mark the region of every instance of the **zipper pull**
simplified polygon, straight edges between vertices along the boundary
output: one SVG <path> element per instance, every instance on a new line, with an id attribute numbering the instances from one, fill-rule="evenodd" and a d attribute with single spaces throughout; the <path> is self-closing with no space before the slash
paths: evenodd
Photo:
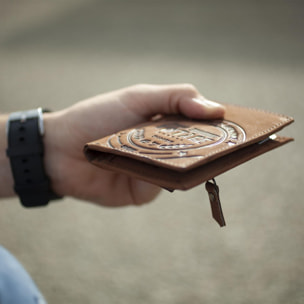
<path id="1" fill-rule="evenodd" d="M 216 183 L 214 178 L 213 180 L 212 178 L 213 183 L 209 181 L 206 182 L 205 187 L 208 193 L 213 217 L 221 227 L 225 226 L 226 225 L 223 213 L 219 196 L 219 188 Z"/>

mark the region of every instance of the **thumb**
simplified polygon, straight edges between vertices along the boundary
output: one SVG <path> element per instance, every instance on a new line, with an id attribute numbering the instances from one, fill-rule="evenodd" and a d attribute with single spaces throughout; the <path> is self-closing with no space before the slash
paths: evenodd
<path id="1" fill-rule="evenodd" d="M 181 114 L 193 119 L 211 119 L 222 118 L 226 109 L 222 104 L 209 100 L 202 96 L 194 86 L 190 84 L 157 85 L 152 85 L 142 84 L 140 85 L 136 85 L 128 88 L 132 96 L 133 97 L 126 100 L 126 104 L 132 111 L 141 116 L 147 118 L 157 114 Z"/>

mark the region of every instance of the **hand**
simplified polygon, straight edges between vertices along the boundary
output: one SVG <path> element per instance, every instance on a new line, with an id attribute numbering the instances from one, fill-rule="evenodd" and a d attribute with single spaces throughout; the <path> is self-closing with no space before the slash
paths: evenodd
<path id="1" fill-rule="evenodd" d="M 138 205 L 152 200 L 159 192 L 161 188 L 123 175 L 100 169 L 88 163 L 83 154 L 83 147 L 86 143 L 146 121 L 157 114 L 181 114 L 196 119 L 210 119 L 223 117 L 224 107 L 201 96 L 194 86 L 186 84 L 180 85 L 137 85 L 97 96 L 78 103 L 59 112 L 48 113 L 44 114 L 45 128 L 45 165 L 46 171 L 51 180 L 52 186 L 55 192 L 61 195 L 67 195 L 93 202 L 106 206 L 120 206 L 134 204 Z"/>

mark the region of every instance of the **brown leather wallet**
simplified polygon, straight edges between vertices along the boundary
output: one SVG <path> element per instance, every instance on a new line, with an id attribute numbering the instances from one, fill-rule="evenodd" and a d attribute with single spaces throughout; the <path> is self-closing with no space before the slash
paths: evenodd
<path id="1" fill-rule="evenodd" d="M 186 190 L 212 179 L 220 174 L 253 158 L 293 140 L 292 138 L 276 136 L 275 133 L 294 121 L 290 117 L 260 110 L 231 105 L 226 105 L 226 112 L 224 118 L 220 120 L 193 120 L 178 116 L 170 116 L 151 121 L 86 144 L 84 151 L 87 158 L 91 163 L 99 167 L 122 173 L 151 183 L 172 191 L 176 189 Z M 209 182 L 206 186 L 212 206 L 212 200 L 215 200 L 220 207 L 217 184 Z M 221 226 L 225 225 L 220 208 L 218 212 L 212 207 L 212 211 L 216 212 L 214 216 Z"/>

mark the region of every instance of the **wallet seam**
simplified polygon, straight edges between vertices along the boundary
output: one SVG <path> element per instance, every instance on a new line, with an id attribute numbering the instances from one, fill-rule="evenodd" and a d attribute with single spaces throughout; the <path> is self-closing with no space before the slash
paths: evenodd
<path id="1" fill-rule="evenodd" d="M 246 141 L 245 145 L 249 145 L 251 141 L 259 137 L 264 134 L 270 133 L 270 131 L 275 129 L 286 123 L 282 122 L 272 126 L 272 127 L 265 130 L 259 133 L 254 136 L 248 138 Z M 231 147 L 227 146 L 213 151 L 208 154 L 201 156 L 201 159 L 204 159 L 209 157 L 218 153 L 229 149 Z M 194 161 L 186 160 L 185 159 L 185 163 L 188 164 L 195 163 Z M 168 162 L 162 161 L 165 163 L 169 163 L 170 161 L 171 160 L 167 161 Z M 244 144 L 242 143 L 240 144 L 236 145 L 238 146 Z"/>
<path id="2" fill-rule="evenodd" d="M 271 127 L 259 133 L 254 136 L 250 137 L 246 140 L 246 145 L 250 144 L 251 141 L 261 136 L 261 135 L 269 133 L 270 131 L 279 127 L 289 122 L 293 121 L 293 118 L 290 117 L 286 115 L 259 109 L 253 108 L 245 108 L 251 111 L 261 112 L 265 114 L 269 114 L 286 120 L 279 123 L 277 123 Z M 207 158 L 218 153 L 229 149 L 231 147 L 227 146 L 229 147 L 224 147 L 211 152 L 201 157 L 202 160 Z M 194 163 L 196 162 L 189 159 L 185 159 L 185 164 L 188 165 Z M 169 159 L 165 161 L 160 159 L 157 160 L 165 164 L 172 163 Z M 239 109 L 244 109 L 244 107 L 239 105 L 233 105 L 229 104 L 230 107 L 241 108 Z M 136 155 L 140 155 L 138 153 L 129 151 L 131 152 L 128 152 Z M 144 156 L 149 159 L 154 160 L 148 156 Z"/>
<path id="3" fill-rule="evenodd" d="M 285 119 L 260 132 L 252 136 L 247 138 L 245 143 L 237 144 L 236 147 L 241 145 L 245 146 L 250 144 L 253 140 L 258 138 L 265 134 L 270 133 L 271 135 L 271 130 L 274 130 L 280 127 L 280 126 L 288 124 L 288 122 L 292 122 L 293 118 L 289 117 L 289 116 L 254 108 L 245 108 L 248 110 L 258 112 L 275 116 L 278 118 Z M 223 147 L 208 153 L 208 154 L 200 156 L 194 159 L 184 159 L 185 167 L 187 167 L 200 161 L 196 160 L 199 158 L 201 161 L 207 159 L 207 158 L 224 151 L 231 149 L 232 148 L 228 146 Z M 145 154 L 143 155 L 135 151 L 127 151 L 127 154 L 136 156 L 141 158 L 145 158 L 150 160 L 154 162 L 156 160 Z M 157 159 L 157 162 L 167 165 L 174 166 L 174 162 L 168 159 L 164 160 L 160 159 Z M 108 140 L 105 144 L 95 141 L 94 143 L 107 149 L 109 148 L 105 145 L 109 145 Z M 113 147 L 112 146 L 111 151 L 115 150 L 121 153 L 126 153 L 125 151 L 119 148 Z M 233 107 L 237 108 L 244 109 L 244 106 L 234 105 L 229 104 L 229 107 Z M 179 169 L 184 169 L 183 167 Z"/>
<path id="4" fill-rule="evenodd" d="M 270 133 L 270 131 L 275 129 L 280 126 L 285 124 L 285 122 L 281 122 L 276 124 L 269 128 L 259 133 L 254 136 L 248 138 L 245 145 L 249 145 L 251 141 L 259 137 L 264 134 Z M 226 146 L 219 149 L 213 151 L 203 156 L 200 156 L 201 160 L 205 159 L 220 152 L 230 149 L 230 146 Z M 149 159 L 154 161 L 155 160 L 147 155 L 142 155 L 138 152 L 128 151 L 127 153 Z M 184 159 L 186 166 L 193 163 L 198 162 L 191 159 Z M 173 161 L 167 160 L 157 159 L 158 162 L 165 164 L 171 164 L 172 162 Z M 113 150 L 120 151 L 125 153 L 123 150 L 115 147 L 114 146 Z M 287 119 L 287 122 L 293 120 L 287 117 L 282 117 Z M 100 144 L 104 147 L 107 148 L 104 144 Z M 241 145 L 243 144 L 237 144 L 239 145 L 237 146 Z"/>
<path id="5" fill-rule="evenodd" d="M 247 107 L 239 105 L 231 104 L 229 104 L 229 107 L 234 107 L 238 108 L 245 109 L 252 111 L 261 112 L 266 114 L 270 114 L 279 117 L 284 118 L 288 121 L 293 121 L 293 118 L 287 115 L 279 113 L 266 110 L 256 108 L 252 107 Z M 224 102 L 223 105 L 225 105 Z"/>

